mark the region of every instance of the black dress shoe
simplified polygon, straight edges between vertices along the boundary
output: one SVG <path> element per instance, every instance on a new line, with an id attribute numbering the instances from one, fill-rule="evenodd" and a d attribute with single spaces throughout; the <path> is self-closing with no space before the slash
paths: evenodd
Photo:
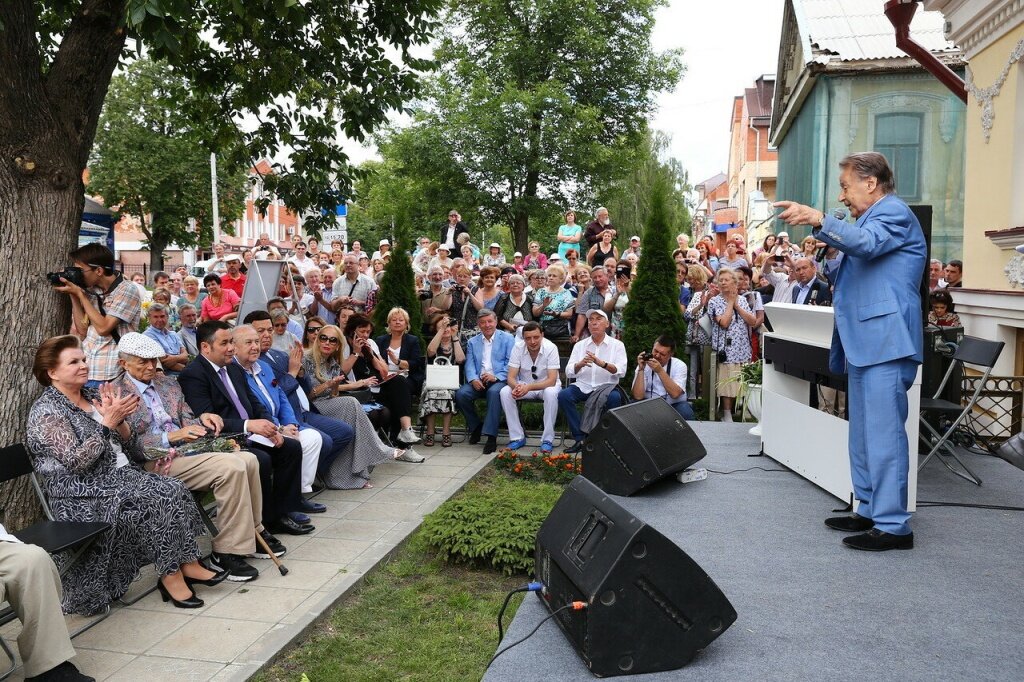
<path id="1" fill-rule="evenodd" d="M 496 437 L 494 436 L 488 436 L 484 447 L 482 453 L 486 455 L 487 454 L 491 454 L 495 452 L 497 448 Z"/>
<path id="2" fill-rule="evenodd" d="M 37 676 L 24 678 L 26 682 L 95 682 L 95 678 L 82 674 L 70 661 L 66 661 Z"/>
<path id="3" fill-rule="evenodd" d="M 469 439 L 469 443 L 474 445 L 479 443 L 481 439 L 482 431 L 482 425 L 473 430 L 470 435 Z"/>
<path id="4" fill-rule="evenodd" d="M 201 579 L 184 576 L 184 580 L 189 587 L 196 584 L 199 584 L 212 587 L 224 581 L 229 576 L 229 571 L 225 569 L 218 571 L 214 571 L 214 576 L 208 579 Z"/>
<path id="5" fill-rule="evenodd" d="M 304 498 L 300 500 L 300 511 L 306 514 L 311 514 L 324 513 L 327 511 L 327 507 L 323 504 L 311 501 Z"/>
<path id="6" fill-rule="evenodd" d="M 866 533 L 847 537 L 842 540 L 843 544 L 855 549 L 867 551 L 885 551 L 895 549 L 908 550 L 913 548 L 913 533 L 902 535 L 896 535 L 883 532 L 876 529 L 872 529 Z"/>
<path id="7" fill-rule="evenodd" d="M 849 516 L 835 517 L 827 518 L 824 523 L 827 527 L 844 532 L 864 532 L 870 530 L 874 525 L 872 520 L 855 514 Z"/>
<path id="8" fill-rule="evenodd" d="M 161 580 L 158 580 L 158 589 L 164 602 L 171 601 L 176 608 L 193 609 L 204 606 L 203 600 L 197 598 L 194 592 L 190 590 L 191 597 L 181 600 L 177 599 L 171 595 Z"/>
<path id="9" fill-rule="evenodd" d="M 581 452 L 583 447 L 583 441 L 575 441 L 572 445 L 563 449 L 563 452 L 569 454 L 576 454 Z"/>
<path id="10" fill-rule="evenodd" d="M 287 516 L 283 516 L 269 529 L 272 533 L 279 534 L 281 533 L 293 535 L 305 535 L 314 531 L 315 527 L 309 524 L 304 524 L 300 525 Z"/>

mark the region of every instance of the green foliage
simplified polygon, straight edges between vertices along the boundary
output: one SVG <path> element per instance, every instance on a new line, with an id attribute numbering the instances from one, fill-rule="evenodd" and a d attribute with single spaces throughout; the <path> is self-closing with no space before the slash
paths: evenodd
<path id="1" fill-rule="evenodd" d="M 651 189 L 650 217 L 643 234 L 643 253 L 640 263 L 639 272 L 630 289 L 629 300 L 624 311 L 624 342 L 630 362 L 630 370 L 635 368 L 635 359 L 639 353 L 650 349 L 655 339 L 662 334 L 669 334 L 676 342 L 676 354 L 681 357 L 685 346 L 685 335 L 686 327 L 678 301 L 679 286 L 675 278 L 675 265 L 671 257 L 671 251 L 674 247 L 674 236 L 668 225 L 666 202 L 668 191 L 665 180 L 659 177 Z"/>
<path id="2" fill-rule="evenodd" d="M 100 121 L 91 160 L 89 190 L 103 197 L 107 204 L 137 218 L 154 258 L 153 267 L 162 267 L 162 253 L 171 242 L 186 248 L 212 240 L 211 194 L 209 150 L 203 146 L 204 131 L 182 115 L 179 109 L 180 102 L 188 98 L 189 85 L 164 63 L 141 58 L 113 79 Z M 247 190 L 244 169 L 228 167 L 218 171 L 219 216 L 223 224 L 241 215 Z M 195 218 L 201 231 L 189 232 L 189 218 Z"/>
<path id="3" fill-rule="evenodd" d="M 494 461 L 495 468 L 506 472 L 511 476 L 529 480 L 538 480 L 561 485 L 569 484 L 582 470 L 582 459 L 566 453 L 552 454 L 547 454 L 537 451 L 527 454 L 521 454 L 513 450 L 505 449 L 497 454 Z"/>
<path id="4" fill-rule="evenodd" d="M 666 182 L 666 219 L 670 232 L 674 235 L 682 232 L 690 234 L 692 228 L 688 197 L 693 189 L 688 180 L 688 174 L 679 160 L 669 157 L 671 137 L 663 132 L 648 130 L 645 134 L 641 144 L 628 151 L 626 164 L 628 171 L 623 177 L 613 179 L 602 187 L 600 194 L 603 198 L 602 202 L 608 209 L 621 235 L 638 234 L 640 229 L 649 222 L 651 211 L 651 187 L 660 180 Z"/>
<path id="5" fill-rule="evenodd" d="M 502 476 L 494 476 L 487 487 L 475 482 L 469 485 L 463 493 L 445 503 L 424 519 L 422 530 L 424 539 L 438 549 L 444 559 L 476 565 L 489 566 L 509 574 L 527 572 L 533 563 L 534 540 L 542 522 L 550 512 L 562 492 L 562 488 L 554 484 L 515 480 Z"/>
<path id="6" fill-rule="evenodd" d="M 377 302 L 373 314 L 375 328 L 380 333 L 385 333 L 387 326 L 386 320 L 388 312 L 393 308 L 400 307 L 408 312 L 410 319 L 409 333 L 419 335 L 422 321 L 421 308 L 415 288 L 415 279 L 411 259 L 408 252 L 411 243 L 406 230 L 398 230 L 391 250 L 392 258 L 382 277 Z"/>
<path id="7" fill-rule="evenodd" d="M 509 225 L 516 248 L 525 252 L 528 238 L 542 236 L 546 251 L 554 248 L 553 234 L 564 208 L 573 207 L 586 216 L 596 207 L 594 192 L 601 179 L 622 176 L 626 151 L 639 143 L 657 93 L 675 86 L 682 71 L 679 51 L 654 52 L 649 41 L 655 12 L 664 0 L 551 0 L 542 3 L 523 0 L 455 0 L 445 23 L 459 28 L 443 35 L 435 53 L 441 69 L 428 90 L 428 98 L 415 109 L 413 128 L 404 140 L 392 138 L 393 148 L 381 147 L 385 162 L 395 160 L 397 177 L 412 176 L 423 187 L 437 181 L 449 200 L 466 197 L 461 207 L 479 207 L 486 223 Z M 532 229 L 531 222 L 539 222 L 545 232 Z"/>

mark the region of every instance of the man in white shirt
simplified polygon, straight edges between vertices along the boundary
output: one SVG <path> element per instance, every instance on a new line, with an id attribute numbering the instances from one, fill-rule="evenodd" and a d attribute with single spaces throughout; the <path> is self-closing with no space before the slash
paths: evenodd
<path id="1" fill-rule="evenodd" d="M 627 364 L 626 350 L 622 342 L 607 335 L 609 321 L 606 313 L 600 309 L 592 309 L 587 314 L 587 323 L 590 336 L 577 342 L 573 348 L 566 369 L 566 376 L 576 381 L 558 393 L 558 405 L 565 414 L 568 425 L 575 443 L 564 451 L 573 454 L 581 451 L 586 434 L 581 427 L 581 417 L 576 407 L 578 403 L 585 402 L 593 392 L 607 385 L 615 386 L 625 373 Z M 608 393 L 604 409 L 611 409 L 621 404 L 621 396 L 618 390 L 612 390 Z"/>
<path id="2" fill-rule="evenodd" d="M 227 267 L 225 257 L 226 253 L 226 249 L 224 245 L 216 242 L 213 246 L 214 257 L 207 263 L 206 274 L 215 274 L 222 275 L 227 272 Z"/>
<path id="3" fill-rule="evenodd" d="M 333 298 L 333 284 L 335 280 L 334 268 L 328 268 L 322 272 L 318 270 L 312 270 L 305 274 L 307 293 L 313 297 L 313 301 L 307 308 L 308 315 L 322 317 L 327 324 L 335 324 L 338 316 L 329 308 L 329 303 Z"/>
<path id="4" fill-rule="evenodd" d="M 301 275 L 305 276 L 310 270 L 318 269 L 317 263 L 313 258 L 309 258 L 306 254 L 306 246 L 304 242 L 299 241 L 294 244 L 295 251 L 295 255 L 289 258 L 288 261 L 296 266 L 299 270 Z"/>
<path id="5" fill-rule="evenodd" d="M 685 420 L 694 420 L 695 416 L 692 407 L 687 400 L 685 389 L 687 378 L 687 368 L 683 361 L 673 357 L 676 342 L 668 335 L 660 335 L 649 353 L 641 353 L 637 359 L 637 365 L 631 390 L 633 398 L 637 400 L 660 398 L 666 400 Z"/>
<path id="6" fill-rule="evenodd" d="M 350 306 L 357 312 L 364 312 L 367 296 L 375 287 L 372 279 L 360 273 L 359 268 L 359 257 L 354 253 L 348 253 L 343 260 L 344 276 L 339 278 L 334 282 L 333 289 L 334 296 L 327 305 L 336 313 L 344 306 Z"/>
<path id="7" fill-rule="evenodd" d="M 545 454 L 553 451 L 554 429 L 558 408 L 558 395 L 560 388 L 558 384 L 559 361 L 558 350 L 554 343 L 544 338 L 540 324 L 530 321 L 522 327 L 522 341 L 515 344 L 509 359 L 507 385 L 501 389 L 500 399 L 508 428 L 510 441 L 508 445 L 510 449 L 517 450 L 525 445 L 525 434 L 521 424 L 516 401 L 542 399 L 544 407 L 543 418 L 544 426 L 541 449 Z"/>

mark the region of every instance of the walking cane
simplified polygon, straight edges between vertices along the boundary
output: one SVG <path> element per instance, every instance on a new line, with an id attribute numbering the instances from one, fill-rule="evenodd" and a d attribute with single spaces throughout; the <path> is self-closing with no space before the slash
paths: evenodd
<path id="1" fill-rule="evenodd" d="M 276 555 L 270 548 L 265 539 L 257 532 L 256 537 L 257 541 L 264 551 L 268 554 L 270 558 L 276 566 L 282 576 L 288 575 L 289 569 L 285 567 Z"/>

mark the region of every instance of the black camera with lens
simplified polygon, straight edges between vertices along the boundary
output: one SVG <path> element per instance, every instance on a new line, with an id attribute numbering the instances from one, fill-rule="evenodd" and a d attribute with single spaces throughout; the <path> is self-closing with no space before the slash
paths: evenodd
<path id="1" fill-rule="evenodd" d="M 645 352 L 640 355 L 640 358 L 642 363 L 646 363 L 652 359 L 653 359 L 653 354 L 649 352 Z"/>
<path id="2" fill-rule="evenodd" d="M 63 286 L 62 278 L 67 281 L 80 287 L 86 287 L 82 269 L 74 266 L 70 266 L 59 272 L 46 273 L 46 277 L 52 286 Z"/>

